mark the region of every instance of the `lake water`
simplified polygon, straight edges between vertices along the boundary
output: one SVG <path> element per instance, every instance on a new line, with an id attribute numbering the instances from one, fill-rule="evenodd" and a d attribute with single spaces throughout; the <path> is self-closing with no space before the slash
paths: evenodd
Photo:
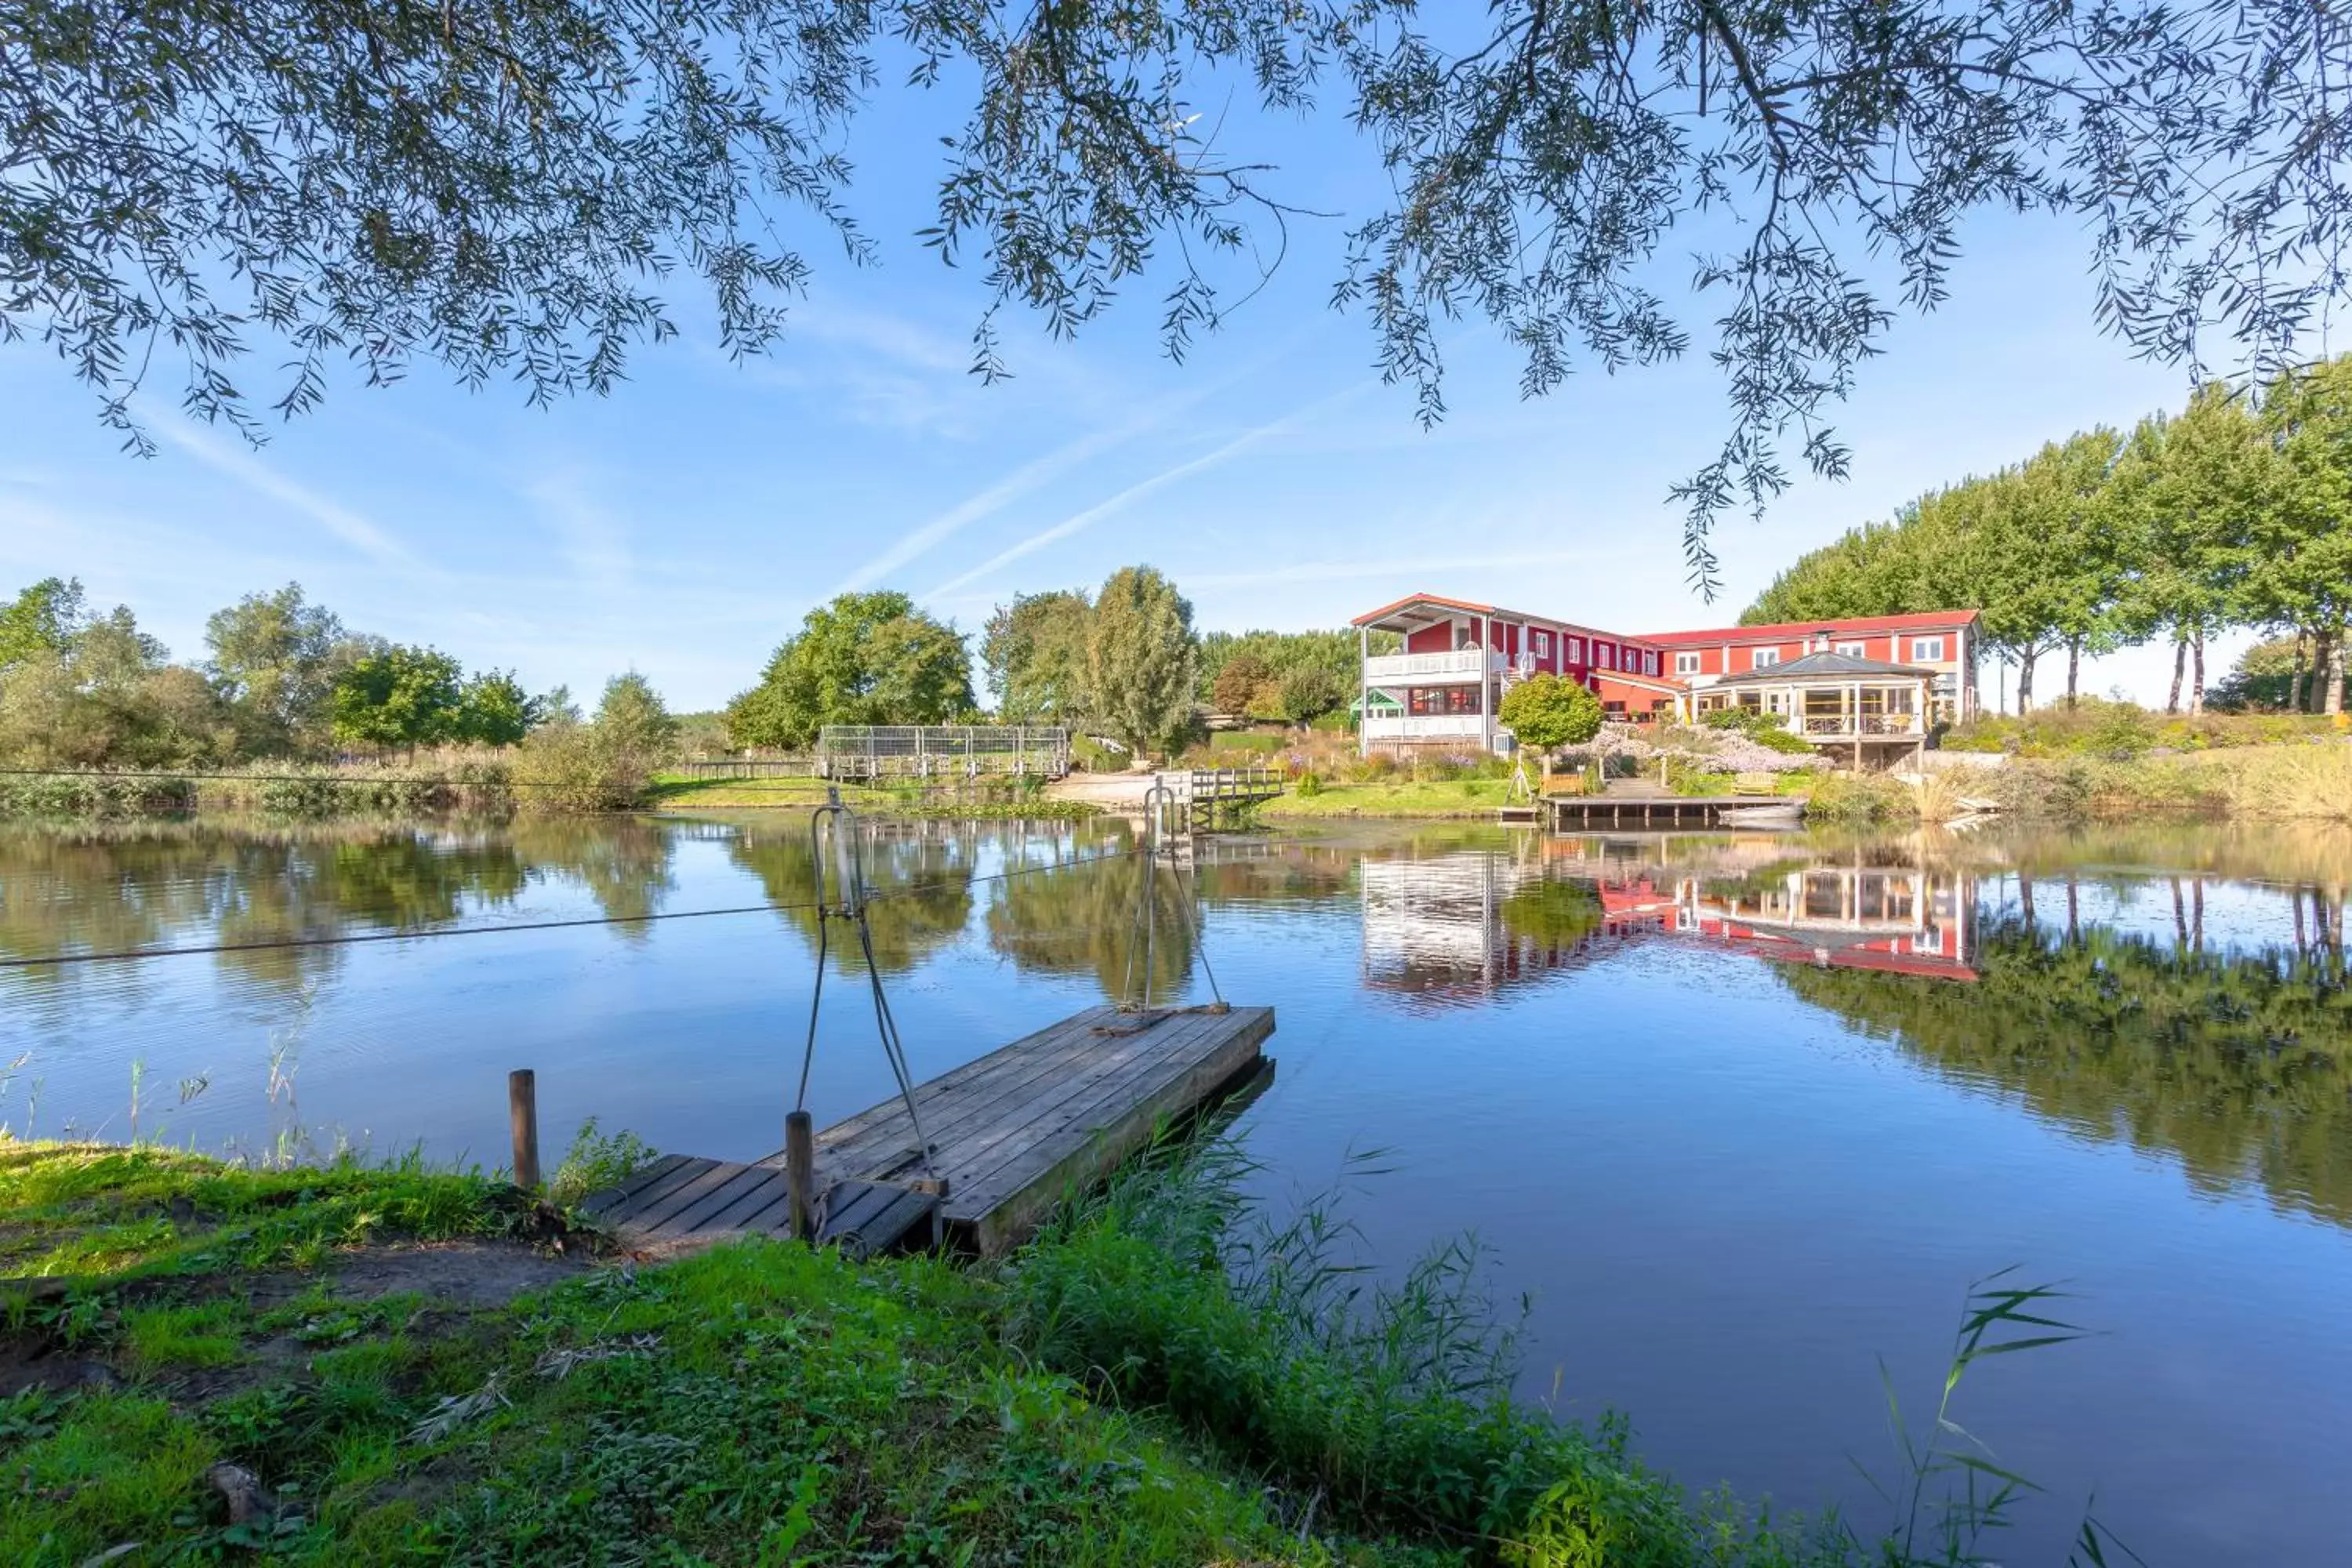
<path id="1" fill-rule="evenodd" d="M 2224 829 L 1846 842 L 1759 835 L 1570 838 L 1451 826 L 1214 842 L 1199 852 L 1200 954 L 1164 906 L 1150 963 L 1158 994 L 1205 997 L 1204 955 L 1228 998 L 1277 1008 L 1276 1080 L 1238 1121 L 1277 1205 L 1325 1189 L 1373 1148 L 1391 1173 L 1354 1183 L 1344 1205 L 1387 1266 L 1470 1228 L 1486 1244 L 1497 1300 L 1528 1300 L 1526 1393 L 1579 1416 L 1624 1410 L 1643 1452 L 1688 1483 L 1885 1519 L 1853 1465 L 1891 1469 L 1881 1363 L 1914 1410 L 1931 1402 L 1969 1282 L 2014 1264 L 2027 1280 L 2065 1279 L 2093 1339 L 1983 1364 L 1964 1386 L 1959 1418 L 2047 1492 L 2027 1505 L 2010 1560 L 2060 1563 L 2086 1501 L 2152 1564 L 2342 1562 L 2352 1530 L 2352 1004 L 2343 958 L 2352 838 Z M 143 1136 L 256 1153 L 360 1144 L 501 1163 L 506 1070 L 536 1068 L 550 1162 L 586 1115 L 669 1149 L 747 1159 L 773 1150 L 807 1023 L 814 942 L 810 898 L 805 818 L 782 813 L 732 820 L 610 819 L 450 829 L 153 824 L 81 830 L 0 825 L 0 959 L 171 946 L 233 951 L 0 970 L 0 1122 L 49 1135 Z M 920 824 L 879 826 L 876 939 L 915 1072 L 926 1078 L 1136 983 L 1129 940 L 1140 876 L 1117 826 Z M 890 1085 L 859 990 L 834 987 L 811 1093 L 819 1124 L 883 1098 Z M 247 943 L 750 908 L 704 917 L 303 947 Z"/>

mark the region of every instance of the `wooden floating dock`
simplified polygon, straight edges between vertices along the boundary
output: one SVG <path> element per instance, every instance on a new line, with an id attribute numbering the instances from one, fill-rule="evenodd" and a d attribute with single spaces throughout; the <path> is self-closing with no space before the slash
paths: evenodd
<path id="1" fill-rule="evenodd" d="M 1667 828 L 1740 824 L 1744 821 L 1795 826 L 1801 821 L 1802 803 L 1791 797 L 1776 795 L 1731 796 L 1614 795 L 1606 795 L 1547 796 L 1542 803 L 1550 826 L 1557 831 L 1622 826 Z"/>
<path id="2" fill-rule="evenodd" d="M 948 1186 L 943 1198 L 916 1188 L 924 1173 L 905 1103 L 895 1097 L 816 1133 L 816 1190 L 824 1195 L 818 1237 L 864 1252 L 932 1239 L 987 1254 L 1002 1252 L 1024 1241 L 1066 1194 L 1094 1184 L 1148 1143 L 1157 1126 L 1199 1110 L 1257 1070 L 1275 1023 L 1272 1008 L 1121 1010 L 1097 1005 L 918 1086 L 914 1093 L 933 1148 L 932 1168 Z M 696 1242 L 741 1234 L 792 1235 L 780 1152 L 751 1165 L 672 1155 L 589 1202 L 588 1209 L 634 1244 Z"/>

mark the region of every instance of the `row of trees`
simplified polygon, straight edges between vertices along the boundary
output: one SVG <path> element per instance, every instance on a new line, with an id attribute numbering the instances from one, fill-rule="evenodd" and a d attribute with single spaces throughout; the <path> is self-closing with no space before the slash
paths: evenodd
<path id="1" fill-rule="evenodd" d="M 1262 721 L 1307 723 L 1338 710 L 1350 701 L 1359 686 L 1359 644 L 1356 633 L 1343 629 L 1291 633 L 1255 630 L 1240 634 L 1213 633 L 1203 638 L 1202 698 L 1219 712 Z M 1396 641 L 1392 634 L 1380 634 L 1381 652 Z"/>
<path id="2" fill-rule="evenodd" d="M 565 690 L 533 697 L 507 670 L 467 671 L 446 652 L 348 631 L 332 611 L 310 602 L 299 584 L 244 598 L 207 618 L 204 660 L 173 664 L 162 642 L 141 631 L 129 606 L 93 613 L 79 580 L 51 578 L 29 586 L 0 610 L 0 758 L 21 767 L 215 767 L 265 759 L 316 759 L 354 747 L 381 753 L 448 742 L 513 746 L 540 726 L 581 720 Z M 617 677 L 605 700 L 627 711 L 631 735 L 674 724 L 642 676 Z"/>
<path id="3" fill-rule="evenodd" d="M 1095 595 L 1066 590 L 1021 595 L 994 612 L 982 635 L 981 656 L 1003 722 L 1065 724 L 1101 730 L 1139 752 L 1168 749 L 1190 729 L 1201 658 L 1191 605 L 1163 574 L 1149 565 L 1114 571 Z M 845 594 L 805 616 L 801 630 L 779 646 L 757 684 L 731 700 L 725 714 L 729 740 L 737 746 L 798 749 L 809 746 L 827 724 L 930 724 L 969 722 L 980 718 L 967 638 L 919 609 L 904 593 Z"/>
<path id="4" fill-rule="evenodd" d="M 2343 711 L 2347 626 L 2352 626 L 2352 355 L 2243 387 L 2208 384 L 2179 416 L 2151 415 L 2126 435 L 2104 427 L 2049 445 L 2026 462 L 1923 496 L 1889 521 L 1859 528 L 1785 571 L 1741 617 L 1747 624 L 1978 606 L 1985 647 L 2019 668 L 2020 707 L 2032 706 L 2038 661 L 2065 653 L 2067 701 L 2075 700 L 2081 658 L 2162 637 L 2175 645 L 2175 669 L 2168 711 L 2180 708 L 2185 677 L 2192 712 L 2204 705 L 2206 642 L 2229 626 L 2258 626 L 2288 635 L 2303 658 L 2290 705 Z"/>

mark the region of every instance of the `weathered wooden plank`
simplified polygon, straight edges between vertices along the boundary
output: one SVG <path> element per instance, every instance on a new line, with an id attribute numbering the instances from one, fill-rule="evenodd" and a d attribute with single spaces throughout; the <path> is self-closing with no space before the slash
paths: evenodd
<path id="1" fill-rule="evenodd" d="M 1023 1123 L 1009 1126 L 959 1170 L 964 1181 L 951 1192 L 947 1212 L 956 1217 L 970 1205 L 983 1205 L 1005 1194 L 1001 1173 L 1046 1144 L 1082 1142 L 1098 1129 L 1129 1120 L 1137 1105 L 1151 1102 L 1170 1083 L 1188 1077 L 1202 1065 L 1233 1057 L 1235 1068 L 1258 1056 L 1257 1046 L 1272 1030 L 1265 1009 L 1244 1009 L 1211 1018 L 1213 1028 L 1188 1030 L 1163 1050 L 1140 1056 L 1118 1074 L 1056 1099 Z"/>
<path id="2" fill-rule="evenodd" d="M 1080 1037 L 1096 1020 L 1097 1015 L 1114 1011 L 1107 1005 L 1086 1010 L 984 1055 L 917 1087 L 919 1105 L 927 1110 L 932 1096 L 950 1094 L 973 1080 L 1000 1070 L 1009 1059 L 1016 1059 L 1053 1037 L 1066 1034 Z M 903 1106 L 893 1099 L 820 1131 L 820 1145 L 853 1141 L 894 1110 L 903 1111 Z"/>
<path id="3" fill-rule="evenodd" d="M 916 1099 L 934 1145 L 945 1147 L 976 1123 L 992 1116 L 1007 1098 L 1093 1046 L 1095 1025 L 1117 1014 L 1115 1008 L 1094 1008 L 990 1054 L 972 1066 L 987 1065 L 987 1073 L 968 1075 L 950 1087 L 944 1079 L 917 1087 Z M 855 1173 L 873 1159 L 912 1147 L 912 1134 L 902 1100 L 893 1098 L 818 1133 L 819 1159 L 831 1159 L 843 1173 Z"/>
<path id="4" fill-rule="evenodd" d="M 1118 1016 L 1113 1008 L 1093 1009 L 1068 1022 L 1070 1028 L 1046 1031 L 993 1053 L 997 1069 L 983 1078 L 970 1079 L 950 1094 L 936 1095 L 919 1085 L 917 1097 L 928 1133 L 943 1156 L 963 1139 L 983 1131 L 1025 1094 L 1098 1051 L 1101 1037 L 1094 1033 L 1097 1025 Z M 851 1119 L 861 1129 L 854 1138 L 835 1139 L 834 1128 L 818 1134 L 819 1156 L 837 1176 L 866 1175 L 913 1148 L 914 1139 L 903 1101 L 893 1098 Z"/>
<path id="5" fill-rule="evenodd" d="M 676 1171 L 680 1165 L 689 1162 L 690 1157 L 681 1154 L 670 1154 L 660 1157 L 617 1185 L 592 1196 L 583 1206 L 590 1215 L 600 1215 L 623 1203 L 655 1181 Z"/>
<path id="6" fill-rule="evenodd" d="M 963 1218 L 978 1248 L 985 1253 L 1002 1252 L 1021 1240 L 1066 1193 L 1099 1179 L 1144 1145 L 1161 1119 L 1190 1110 L 1256 1058 L 1274 1025 L 1272 1009 L 1251 1009 L 1239 1013 L 1244 1024 L 1228 1039 L 1132 1104 L 1124 1116 L 1078 1140 L 1066 1137 L 1034 1146 L 1030 1160 L 1004 1168 L 996 1184 L 1001 1192 L 985 1210 Z M 952 1196 L 942 1215 L 954 1223 L 960 1205 Z M 982 1194 L 976 1193 L 962 1202 L 975 1203 Z"/>
<path id="7" fill-rule="evenodd" d="M 639 1188 L 621 1207 L 620 1215 L 639 1214 L 672 1192 L 702 1175 L 718 1162 L 688 1156 L 659 1178 Z"/>
<path id="8" fill-rule="evenodd" d="M 787 1184 L 782 1171 L 761 1165 L 755 1168 L 766 1173 L 764 1182 L 703 1223 L 703 1234 L 714 1235 L 730 1232 L 789 1235 L 790 1220 Z"/>
<path id="9" fill-rule="evenodd" d="M 734 1163 L 712 1161 L 690 1180 L 676 1185 L 656 1198 L 625 1206 L 625 1223 L 648 1232 L 659 1227 L 675 1215 L 725 1186 L 743 1168 Z"/>
<path id="10" fill-rule="evenodd" d="M 969 1135 L 942 1149 L 936 1164 L 953 1187 L 1003 1140 L 1076 1098 L 1097 1092 L 1140 1060 L 1180 1048 L 1188 1037 L 1213 1027 L 1218 1016 L 1185 1013 L 1157 1027 L 1131 1036 L 1097 1036 L 1085 1052 L 1065 1058 L 1058 1066 L 1025 1084 L 1019 1092 L 1005 1092 L 992 1102 L 987 1121 L 972 1126 Z M 901 1121 L 897 1143 L 884 1142 L 884 1158 L 844 1173 L 879 1179 L 892 1174 L 908 1163 L 895 1155 L 896 1147 L 912 1147 L 912 1131 Z"/>
<path id="11" fill-rule="evenodd" d="M 953 1162 L 954 1180 L 966 1183 L 998 1162 L 1006 1142 L 1034 1134 L 1072 1107 L 1125 1098 L 1132 1083 L 1149 1079 L 1160 1061 L 1202 1048 L 1230 1026 L 1231 1015 L 1191 1013 L 1176 1016 L 1134 1036 L 1101 1037 L 1097 1052 L 1075 1070 L 1067 1070 L 1036 1086 L 1031 1095 L 999 1116 L 986 1132 L 958 1145 Z"/>
<path id="12" fill-rule="evenodd" d="M 678 1207 L 667 1217 L 649 1227 L 667 1235 L 683 1236 L 697 1234 L 708 1226 L 713 1217 L 721 1214 L 772 1179 L 774 1173 L 758 1166 L 735 1165 L 728 1178 L 714 1190 Z"/>

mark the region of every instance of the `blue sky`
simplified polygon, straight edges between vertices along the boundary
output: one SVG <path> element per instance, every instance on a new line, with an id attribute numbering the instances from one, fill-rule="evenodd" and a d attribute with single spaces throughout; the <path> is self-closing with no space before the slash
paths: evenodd
<path id="1" fill-rule="evenodd" d="M 969 632 L 1013 591 L 1095 584 L 1120 563 L 1152 562 L 1191 595 L 1202 628 L 1326 626 L 1418 587 L 1634 631 L 1727 621 L 1793 556 L 1932 486 L 2024 457 L 2044 439 L 2182 401 L 2183 373 L 2140 363 L 2094 331 L 2086 245 L 2069 222 L 2001 216 L 1976 223 L 1944 309 L 1901 323 L 1841 415 L 1854 462 L 1846 484 L 1801 483 L 1759 523 L 1729 519 L 1718 535 L 1726 595 L 1710 609 L 1685 587 L 1669 485 L 1711 456 L 1727 418 L 1704 337 L 1683 364 L 1611 376 L 1587 369 L 1544 400 L 1520 401 L 1514 357 L 1466 322 L 1448 338 L 1450 417 L 1433 433 L 1418 428 L 1410 390 L 1379 385 L 1366 320 L 1328 310 L 1342 224 L 1303 220 L 1276 280 L 1177 367 L 1156 353 L 1157 278 L 1074 342 L 1055 342 L 1016 313 L 1003 318 L 1014 380 L 989 387 L 969 375 L 969 331 L 987 302 L 976 270 L 949 269 L 913 238 L 936 175 L 928 128 L 886 99 L 856 143 L 866 162 L 851 198 L 882 252 L 878 267 L 853 268 L 815 232 L 802 234 L 818 275 L 784 344 L 768 359 L 730 363 L 685 286 L 676 289 L 684 340 L 639 352 L 619 393 L 532 410 L 509 384 L 468 395 L 427 364 L 388 391 L 339 379 L 322 411 L 278 428 L 264 448 L 176 416 L 167 377 L 147 403 L 159 456 L 125 457 L 58 362 L 36 342 L 0 351 L 0 589 L 53 574 L 80 576 L 98 603 L 127 602 L 179 658 L 201 658 L 204 616 L 245 593 L 295 579 L 356 628 L 444 647 L 473 667 L 514 668 L 528 686 L 593 693 L 609 673 L 640 668 L 682 710 L 715 706 L 744 686 L 811 605 L 846 587 L 896 586 Z M 1369 149 L 1283 132 L 1286 192 L 1324 209 L 1366 210 Z M 2085 681 L 2161 702 L 2169 654 L 2152 647 L 2096 663 Z M 1669 246 L 1661 274 L 1684 277 L 1692 240 Z M 260 388 L 276 356 L 262 353 L 242 374 Z M 2217 677 L 2243 638 L 2215 650 Z"/>

